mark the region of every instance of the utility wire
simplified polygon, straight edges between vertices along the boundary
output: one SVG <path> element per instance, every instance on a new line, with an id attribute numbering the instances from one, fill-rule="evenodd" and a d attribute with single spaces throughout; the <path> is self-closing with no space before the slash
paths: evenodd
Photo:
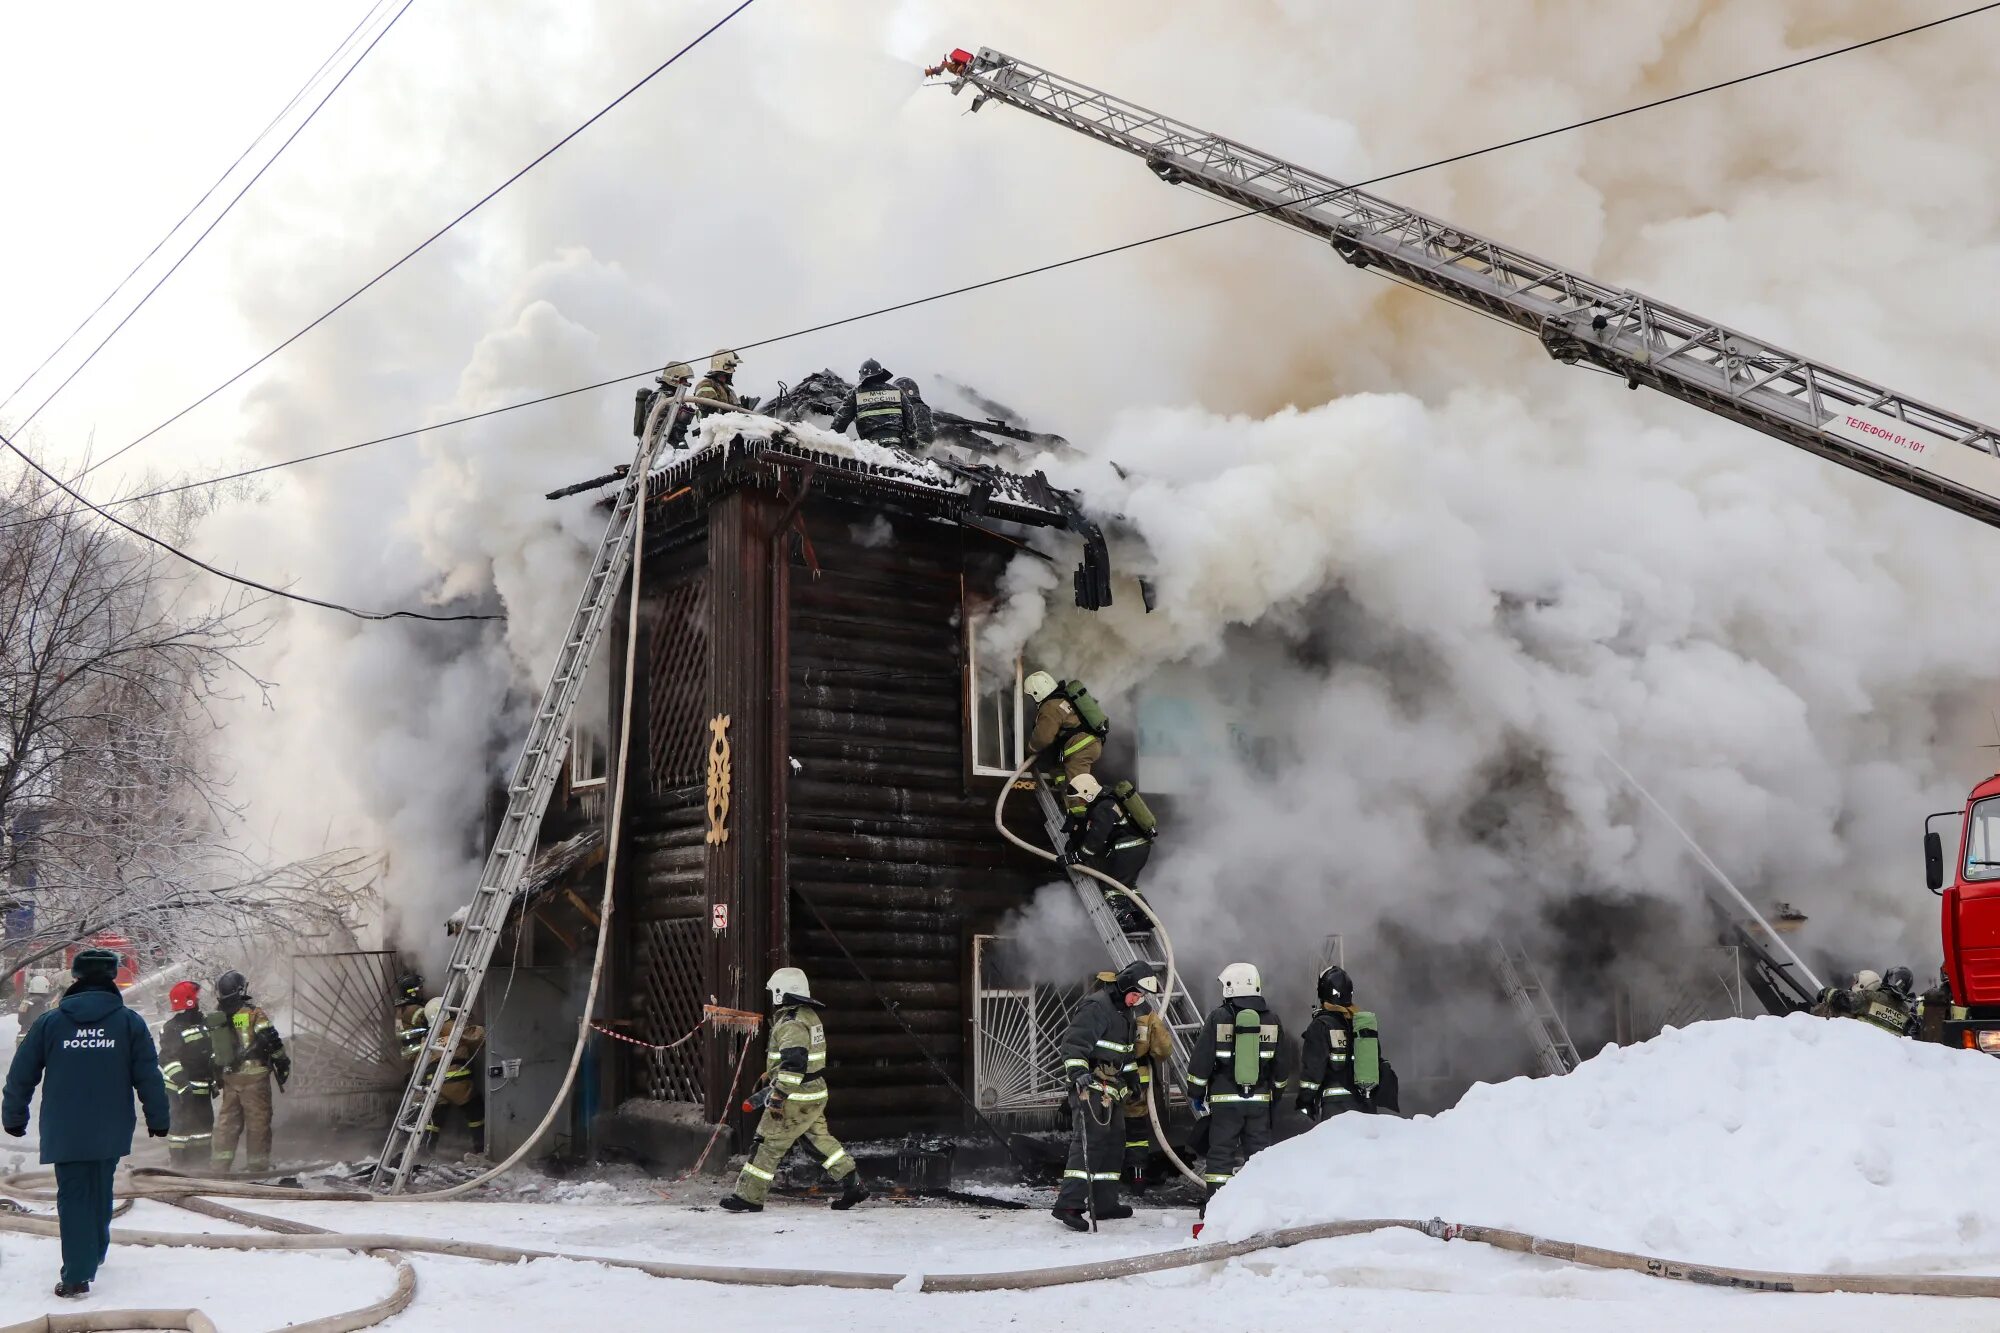
<path id="1" fill-rule="evenodd" d="M 638 81 L 381 272 L 255 360 L 144 433 L 78 473 L 77 480 L 110 463 L 196 409 L 280 353 L 376 285 L 541 164 L 755 2 L 751 0 L 741 2 Z"/>
<path id="2" fill-rule="evenodd" d="M 209 223 L 190 245 L 97 344 L 29 414 L 13 426 L 17 432 L 26 428 L 95 358 L 206 239 L 316 116 L 415 1 L 404 0 L 400 8 L 332 85 L 274 152 Z"/>
<path id="3" fill-rule="evenodd" d="M 162 248 L 215 193 L 323 77 L 328 69 L 342 56 L 383 5 L 374 3 L 361 20 L 242 152 L 97 305 L 0 403 L 0 413 L 92 322 Z"/>
<path id="4" fill-rule="evenodd" d="M 81 508 L 89 511 L 127 533 L 197 568 L 228 582 L 283 599 L 336 611 L 364 620 L 381 621 L 402 618 L 439 622 L 502 620 L 503 616 L 487 614 L 456 614 L 446 615 L 406 610 L 383 612 L 368 611 L 292 592 L 231 573 L 208 563 L 157 536 L 131 525 L 93 504 L 39 463 L 4 434 L 0 434 L 0 443 L 22 460 L 33 471 L 68 496 Z"/>
<path id="5" fill-rule="evenodd" d="M 1387 173 L 1311 197 L 1228 214 L 1223 217 L 1104 248 L 745 343 L 728 350 L 740 352 L 754 350 L 1110 256 L 1250 218 L 1319 201 L 1330 196 L 1387 182 L 1665 106 L 1880 44 L 2000 8 L 2000 0 L 1776 66 L 1560 126 Z M 347 453 L 626 383 L 657 372 L 657 363 L 642 370 L 406 430 L 194 482 L 182 483 L 107 503 L 114 506 L 223 483 Z M 698 361 L 700 353 L 672 359 Z"/>

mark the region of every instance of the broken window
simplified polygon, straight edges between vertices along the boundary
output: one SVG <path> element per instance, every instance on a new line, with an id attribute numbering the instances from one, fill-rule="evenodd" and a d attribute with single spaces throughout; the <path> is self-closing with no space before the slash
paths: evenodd
<path id="1" fill-rule="evenodd" d="M 586 671 L 570 722 L 569 783 L 571 790 L 605 785 L 608 762 L 608 706 L 607 671 L 601 655 Z"/>

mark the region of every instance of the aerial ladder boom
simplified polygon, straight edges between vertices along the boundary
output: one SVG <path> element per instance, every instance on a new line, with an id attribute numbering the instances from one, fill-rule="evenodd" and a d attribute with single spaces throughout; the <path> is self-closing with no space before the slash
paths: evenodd
<path id="1" fill-rule="evenodd" d="M 1634 291 L 1610 285 L 1284 160 L 1162 115 L 986 47 L 976 53 L 955 51 L 932 72 L 952 75 L 953 89 L 974 88 L 974 111 L 989 100 L 1005 103 L 1133 154 L 1165 182 L 1189 186 L 1330 242 L 1339 257 L 1358 267 L 1370 267 L 1534 333 L 1559 362 L 1592 365 L 1732 420 L 1989 524 L 2000 527 L 2000 431 Z"/>

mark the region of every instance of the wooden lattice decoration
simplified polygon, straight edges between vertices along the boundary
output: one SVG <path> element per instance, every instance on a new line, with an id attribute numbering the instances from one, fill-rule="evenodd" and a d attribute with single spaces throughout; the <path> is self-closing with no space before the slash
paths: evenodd
<path id="1" fill-rule="evenodd" d="M 709 736 L 704 723 L 708 645 L 706 579 L 697 574 L 665 587 L 648 649 L 650 777 L 655 794 L 702 783 L 705 774 Z"/>
<path id="2" fill-rule="evenodd" d="M 634 994 L 640 1039 L 659 1044 L 672 1043 L 687 1035 L 702 1018 L 703 922 L 684 919 L 662 922 L 646 922 L 640 927 Z M 650 1100 L 702 1103 L 705 1097 L 702 1064 L 704 1041 L 695 1039 L 671 1050 L 643 1052 L 639 1085 Z"/>

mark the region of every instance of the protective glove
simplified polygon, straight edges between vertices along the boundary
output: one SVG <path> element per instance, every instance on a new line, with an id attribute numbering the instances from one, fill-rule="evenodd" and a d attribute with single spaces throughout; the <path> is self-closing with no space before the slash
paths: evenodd
<path id="1" fill-rule="evenodd" d="M 25 1126 L 8 1126 L 3 1130 L 7 1136 L 18 1138 L 25 1137 L 26 1131 Z"/>
<path id="2" fill-rule="evenodd" d="M 168 1130 L 164 1128 L 156 1128 L 150 1125 L 148 1127 L 148 1136 L 154 1138 L 163 1138 L 168 1136 Z"/>
<path id="3" fill-rule="evenodd" d="M 1209 1112 L 1207 1095 L 1190 1093 L 1189 1100 L 1190 1107 L 1195 1117 L 1200 1118 L 1207 1116 Z"/>
<path id="4" fill-rule="evenodd" d="M 1073 866 L 1081 864 L 1085 858 L 1085 853 L 1081 848 L 1073 846 L 1065 849 L 1062 858 L 1062 863 L 1066 866 Z"/>
<path id="5" fill-rule="evenodd" d="M 272 1066 L 278 1083 L 281 1090 L 287 1085 L 292 1069 L 292 1062 L 288 1055 L 280 1054 L 272 1060 Z"/>

